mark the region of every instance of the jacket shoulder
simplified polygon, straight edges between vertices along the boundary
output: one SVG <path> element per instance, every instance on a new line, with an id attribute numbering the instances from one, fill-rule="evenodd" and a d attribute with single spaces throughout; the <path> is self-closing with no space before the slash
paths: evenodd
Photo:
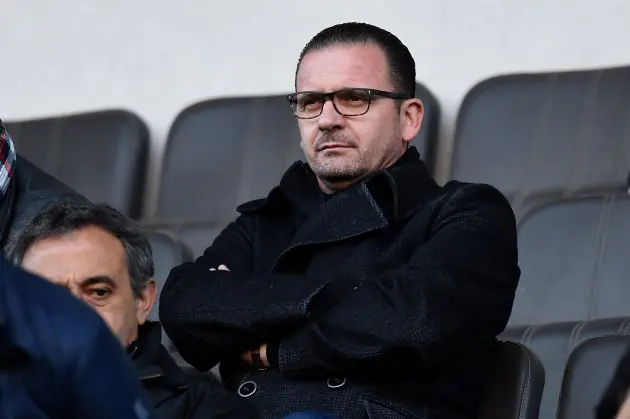
<path id="1" fill-rule="evenodd" d="M 16 184 L 16 191 L 15 200 L 11 211 L 12 217 L 8 228 L 4 251 L 5 256 L 10 257 L 11 250 L 17 239 L 39 213 L 47 206 L 54 203 L 68 201 L 87 202 L 88 200 L 68 186 L 35 166 L 22 156 L 18 156 L 14 180 Z"/>
<path id="2" fill-rule="evenodd" d="M 516 216 L 507 198 L 497 189 L 491 185 L 480 183 L 470 183 L 450 181 L 442 189 L 440 198 L 433 201 L 433 211 L 436 217 L 437 225 L 441 225 L 443 221 L 456 219 L 465 220 L 469 228 L 488 228 L 501 231 L 511 237 L 516 237 Z"/>
<path id="3" fill-rule="evenodd" d="M 273 188 L 266 197 L 249 201 L 238 206 L 237 211 L 244 215 L 249 215 L 258 213 L 273 214 L 283 214 L 288 211 L 291 205 L 287 197 L 280 187 L 278 186 Z"/>
<path id="4" fill-rule="evenodd" d="M 53 195 L 69 195 L 84 199 L 81 195 L 72 188 L 36 166 L 27 159 L 20 155 L 17 157 L 15 177 L 19 186 L 19 191 L 23 193 L 28 193 L 47 192 Z"/>
<path id="5" fill-rule="evenodd" d="M 501 206 L 512 211 L 510 204 L 504 194 L 494 187 L 488 184 L 480 183 L 472 183 L 456 181 L 450 181 L 441 188 L 442 196 L 449 203 L 457 205 L 475 202 L 479 205 Z"/>

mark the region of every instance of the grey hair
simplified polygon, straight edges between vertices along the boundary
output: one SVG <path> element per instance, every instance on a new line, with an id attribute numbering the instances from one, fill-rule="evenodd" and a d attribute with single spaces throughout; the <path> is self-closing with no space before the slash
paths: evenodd
<path id="1" fill-rule="evenodd" d="M 11 246 L 10 258 L 14 264 L 20 265 L 28 249 L 37 241 L 49 238 L 64 236 L 76 230 L 90 226 L 96 226 L 108 232 L 120 240 L 125 251 L 133 295 L 137 298 L 141 297 L 149 281 L 154 275 L 154 267 L 150 243 L 135 223 L 110 206 L 102 203 L 71 201 L 55 202 L 46 207 L 36 216 L 25 230 Z"/>

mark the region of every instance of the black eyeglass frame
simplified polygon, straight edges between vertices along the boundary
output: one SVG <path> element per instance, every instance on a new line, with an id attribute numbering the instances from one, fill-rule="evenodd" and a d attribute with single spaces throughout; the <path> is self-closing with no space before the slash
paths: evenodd
<path id="1" fill-rule="evenodd" d="M 400 93 L 367 88 L 346 88 L 326 93 L 315 91 L 303 91 L 291 93 L 286 96 L 294 116 L 299 119 L 313 119 L 318 117 L 322 114 L 325 103 L 329 100 L 331 101 L 336 112 L 345 117 L 360 116 L 366 114 L 369 110 L 373 99 L 378 97 L 399 100 L 404 100 L 413 99 L 413 97 Z M 368 95 L 368 103 L 365 111 L 358 114 L 345 114 L 338 109 L 334 99 L 335 95 L 341 92 L 347 92 L 350 91 L 359 91 Z M 321 107 L 319 113 L 313 116 L 305 117 L 298 116 L 296 112 L 297 103 L 296 99 L 299 94 L 315 94 L 324 99 Z"/>

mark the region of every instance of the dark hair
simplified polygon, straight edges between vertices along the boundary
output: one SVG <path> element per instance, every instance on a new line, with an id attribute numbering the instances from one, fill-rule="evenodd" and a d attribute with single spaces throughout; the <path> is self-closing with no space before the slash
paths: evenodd
<path id="1" fill-rule="evenodd" d="M 415 97 L 416 77 L 415 62 L 408 48 L 393 34 L 376 26 L 364 23 L 349 22 L 339 24 L 326 28 L 314 36 L 306 45 L 300 54 L 296 69 L 295 77 L 297 82 L 297 75 L 303 59 L 308 52 L 325 48 L 336 45 L 368 45 L 372 44 L 381 48 L 385 55 L 390 69 L 392 82 L 396 91 L 407 95 L 411 97 Z"/>
<path id="2" fill-rule="evenodd" d="M 76 230 L 90 226 L 96 226 L 108 232 L 119 239 L 125 249 L 132 290 L 135 297 L 140 297 L 148 282 L 154 276 L 154 268 L 150 243 L 134 222 L 128 219 L 115 209 L 105 204 L 84 202 L 68 201 L 60 203 L 56 202 L 43 209 L 33 220 L 17 240 L 11 251 L 11 259 L 16 265 L 20 265 L 30 246 L 39 240 L 62 236 Z"/>

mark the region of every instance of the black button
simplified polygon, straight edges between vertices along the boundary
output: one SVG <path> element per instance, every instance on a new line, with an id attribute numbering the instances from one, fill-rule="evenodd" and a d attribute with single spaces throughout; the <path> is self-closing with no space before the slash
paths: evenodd
<path id="1" fill-rule="evenodd" d="M 255 382 L 251 381 L 246 381 L 241 384 L 238 389 L 238 394 L 242 397 L 249 397 L 255 393 L 257 389 L 257 386 Z"/>
<path id="2" fill-rule="evenodd" d="M 329 377 L 326 384 L 329 388 L 334 389 L 339 388 L 345 385 L 346 381 L 346 377 L 332 376 L 334 377 Z"/>

